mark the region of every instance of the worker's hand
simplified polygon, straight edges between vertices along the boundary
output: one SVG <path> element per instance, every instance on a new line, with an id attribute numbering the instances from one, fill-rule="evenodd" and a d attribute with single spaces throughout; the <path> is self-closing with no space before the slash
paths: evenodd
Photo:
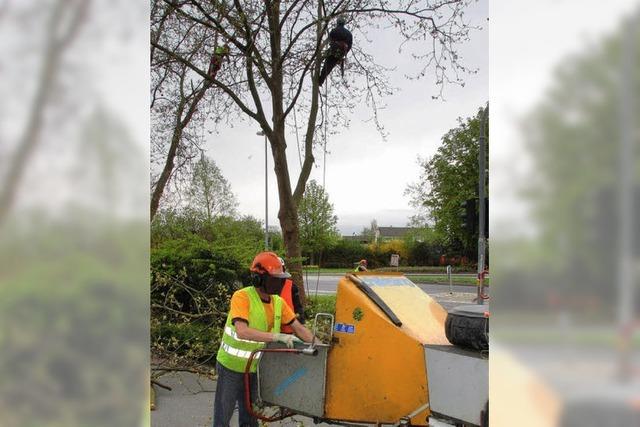
<path id="1" fill-rule="evenodd" d="M 297 337 L 297 336 L 289 334 L 278 333 L 274 333 L 273 341 L 275 342 L 279 342 L 284 343 L 287 347 L 288 348 L 293 348 L 295 343 L 302 343 L 304 342 Z"/>

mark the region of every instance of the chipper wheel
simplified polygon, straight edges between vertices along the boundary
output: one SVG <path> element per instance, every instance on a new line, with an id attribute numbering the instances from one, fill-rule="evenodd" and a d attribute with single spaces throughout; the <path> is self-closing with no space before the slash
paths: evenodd
<path id="1" fill-rule="evenodd" d="M 454 345 L 464 348 L 477 351 L 488 350 L 489 346 L 488 342 L 489 322 L 488 306 L 484 305 L 463 305 L 454 308 L 448 313 L 445 324 L 445 331 L 447 339 Z"/>

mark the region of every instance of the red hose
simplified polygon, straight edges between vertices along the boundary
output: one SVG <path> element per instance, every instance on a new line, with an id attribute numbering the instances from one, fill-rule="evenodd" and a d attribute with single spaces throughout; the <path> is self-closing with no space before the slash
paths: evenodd
<path id="1" fill-rule="evenodd" d="M 254 358 L 257 353 L 264 352 L 298 353 L 302 353 L 302 350 L 296 349 L 281 348 L 279 349 L 267 349 L 263 348 L 252 351 L 245 368 L 244 377 L 245 392 L 244 395 L 246 408 L 250 415 L 263 421 L 270 422 L 278 421 L 291 416 L 295 413 L 290 411 L 278 416 L 270 418 L 254 412 L 251 400 L 250 387 L 250 368 Z"/>
<path id="2" fill-rule="evenodd" d="M 486 268 L 483 272 L 479 273 L 477 278 L 478 280 L 478 286 L 479 286 L 481 290 L 479 295 L 480 299 L 485 300 L 489 299 L 491 297 L 482 291 L 482 287 L 484 286 L 484 281 L 485 277 L 489 272 Z M 478 299 L 477 297 L 472 301 L 476 302 Z"/>

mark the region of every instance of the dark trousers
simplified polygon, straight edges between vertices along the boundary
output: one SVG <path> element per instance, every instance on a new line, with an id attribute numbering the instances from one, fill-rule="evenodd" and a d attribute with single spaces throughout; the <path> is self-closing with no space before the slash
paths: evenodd
<path id="1" fill-rule="evenodd" d="M 240 427 L 258 427 L 257 419 L 250 416 L 245 405 L 244 380 L 244 374 L 227 369 L 218 362 L 216 365 L 216 369 L 218 376 L 214 404 L 213 427 L 228 427 L 237 402 L 239 411 L 239 423 Z M 256 374 L 250 374 L 250 385 L 252 402 L 256 397 L 257 393 Z"/>
<path id="2" fill-rule="evenodd" d="M 343 59 L 347 52 L 343 48 L 343 46 L 332 42 L 328 51 L 322 68 L 320 73 L 319 80 L 319 85 L 322 86 L 325 80 L 334 67 L 339 63 L 343 66 Z"/>

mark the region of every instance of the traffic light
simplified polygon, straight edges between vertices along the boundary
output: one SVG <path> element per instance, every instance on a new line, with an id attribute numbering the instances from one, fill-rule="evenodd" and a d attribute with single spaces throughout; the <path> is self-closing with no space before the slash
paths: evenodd
<path id="1" fill-rule="evenodd" d="M 461 203 L 460 204 L 460 219 L 463 230 L 470 235 L 476 235 L 479 231 L 479 222 L 478 199 L 469 199 Z M 484 223 L 485 237 L 489 238 L 489 201 L 488 197 L 484 197 L 485 209 L 485 214 Z"/>
<path id="2" fill-rule="evenodd" d="M 476 204 L 477 199 L 468 199 L 460 204 L 461 209 L 460 214 L 461 224 L 463 229 L 467 234 L 472 235 L 477 232 L 478 216 Z"/>

